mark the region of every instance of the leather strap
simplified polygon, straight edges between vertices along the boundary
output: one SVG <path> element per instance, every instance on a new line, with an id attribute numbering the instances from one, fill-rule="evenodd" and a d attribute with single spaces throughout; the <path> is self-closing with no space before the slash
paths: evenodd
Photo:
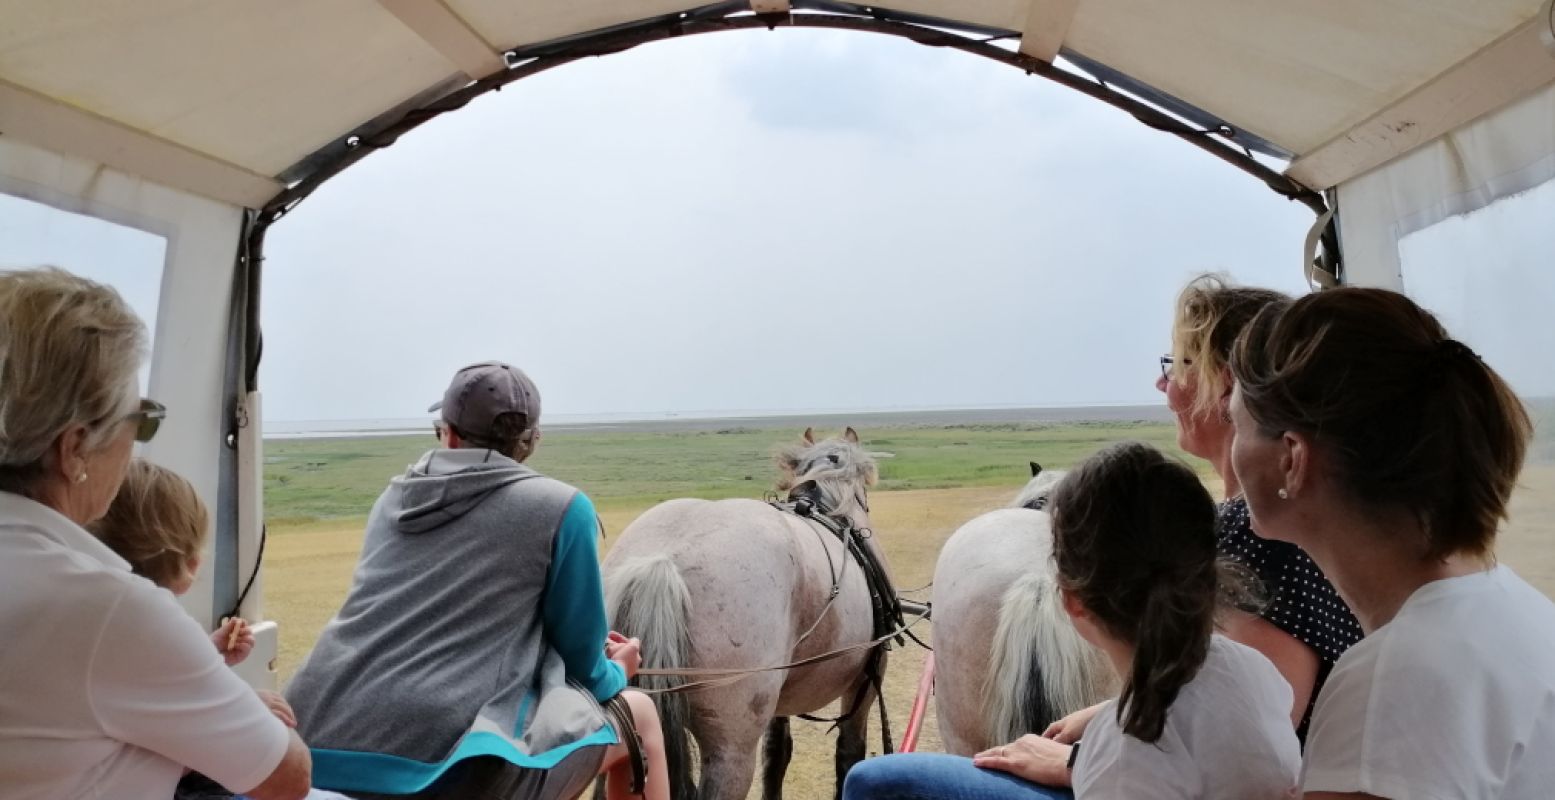
<path id="1" fill-rule="evenodd" d="M 613 726 L 622 742 L 626 745 L 632 772 L 630 795 L 644 796 L 646 784 L 648 764 L 641 738 L 635 726 L 633 714 L 624 694 L 617 694 L 609 699 L 603 706 L 610 718 Z"/>

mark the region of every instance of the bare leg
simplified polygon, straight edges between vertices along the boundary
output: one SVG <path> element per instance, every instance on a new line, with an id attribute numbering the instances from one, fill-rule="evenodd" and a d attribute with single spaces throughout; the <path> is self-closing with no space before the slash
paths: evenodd
<path id="1" fill-rule="evenodd" d="M 648 763 L 643 800 L 669 800 L 669 787 L 662 731 L 657 711 L 648 696 L 640 692 L 628 690 L 623 693 L 632 711 L 634 725 L 641 740 L 643 752 Z M 606 796 L 608 800 L 628 800 L 635 797 L 631 792 L 632 766 L 625 742 L 611 746 L 607 751 L 601 767 L 601 773 L 606 779 Z"/>

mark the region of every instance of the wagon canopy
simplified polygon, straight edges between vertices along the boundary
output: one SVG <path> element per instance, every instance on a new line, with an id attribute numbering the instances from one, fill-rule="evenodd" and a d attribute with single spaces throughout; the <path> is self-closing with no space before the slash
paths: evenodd
<path id="1" fill-rule="evenodd" d="M 423 120 L 523 75 L 668 37 L 750 28 L 824 27 L 893 34 L 998 60 L 1082 91 L 1212 152 L 1319 211 L 1337 210 L 1338 243 L 1328 234 L 1325 263 L 1341 281 L 1415 290 L 1399 243 L 1413 233 L 1555 178 L 1555 63 L 1550 6 L 1543 0 L 1170 0 L 884 0 L 881 6 L 825 0 L 741 0 L 696 6 L 685 0 L 0 0 L 0 202 L 30 201 L 148 232 L 161 243 L 153 303 L 159 307 L 148 391 L 177 410 L 146 454 L 190 477 L 218 513 L 215 552 L 187 604 L 197 617 L 219 617 L 240 600 L 253 619 L 261 517 L 256 264 L 248 255 L 263 229 L 329 176 Z M 1461 287 L 1475 282 L 1550 288 L 1546 259 L 1530 257 L 1491 272 L 1430 276 L 1441 296 L 1470 297 Z M 1555 289 L 1517 290 L 1540 301 L 1547 309 Z"/>
<path id="2" fill-rule="evenodd" d="M 1289 160 L 1288 176 L 1319 191 L 1346 184 L 1418 148 L 1426 151 L 1397 172 L 1341 190 L 1354 278 L 1382 282 L 1397 266 L 1381 233 L 1540 183 L 1552 170 L 1555 62 L 1544 46 L 1551 22 L 1541 0 L 1380 0 L 1360 4 L 1335 0 L 1179 0 L 1167 4 L 1114 0 L 891 0 L 880 6 L 812 0 L 759 0 L 692 6 L 681 0 L 287 0 L 212 2 L 185 0 L 0 0 L 0 130 L 8 137 L 232 206 L 261 208 L 292 184 L 325 168 L 357 136 L 381 130 L 411 110 L 546 55 L 598 53 L 634 41 L 715 29 L 758 10 L 774 28 L 808 16 L 847 18 L 893 33 L 915 25 L 989 41 L 1044 62 L 1062 57 L 1075 71 L 1128 91 L 1237 146 Z M 14 174 L 19 154 L 9 151 L 3 161 Z"/>

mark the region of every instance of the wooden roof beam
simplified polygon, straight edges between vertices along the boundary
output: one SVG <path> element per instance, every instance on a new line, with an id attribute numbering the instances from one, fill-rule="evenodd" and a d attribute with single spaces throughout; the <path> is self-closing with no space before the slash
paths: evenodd
<path id="1" fill-rule="evenodd" d="M 471 79 L 479 79 L 503 71 L 508 66 L 502 55 L 441 0 L 377 0 L 382 6 L 396 17 L 420 38 L 454 64 Z"/>
<path id="2" fill-rule="evenodd" d="M 1031 0 L 1019 48 L 1019 52 L 1050 63 L 1057 57 L 1070 27 L 1080 0 Z"/>

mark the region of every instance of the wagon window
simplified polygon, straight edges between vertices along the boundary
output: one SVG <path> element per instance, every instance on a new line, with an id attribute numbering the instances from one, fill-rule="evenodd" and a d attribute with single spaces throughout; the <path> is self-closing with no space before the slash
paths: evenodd
<path id="1" fill-rule="evenodd" d="M 145 323 L 154 349 L 167 239 L 159 235 L 92 216 L 67 211 L 0 192 L 0 270 L 53 265 L 116 288 Z M 141 392 L 148 390 L 150 367 L 149 360 L 140 373 Z"/>
<path id="2" fill-rule="evenodd" d="M 1512 505 L 1512 519 L 1500 539 L 1498 555 L 1538 588 L 1555 596 L 1555 562 L 1543 537 L 1555 516 L 1555 327 L 1550 320 L 1549 298 L 1555 297 L 1555 270 L 1550 269 L 1549 254 L 1555 251 L 1555 184 L 1553 180 L 1520 195 L 1505 198 L 1475 212 L 1450 218 L 1406 237 L 1398 244 L 1405 290 L 1439 316 L 1452 333 L 1475 349 L 1509 381 L 1527 404 L 1536 424 L 1535 440 Z"/>

